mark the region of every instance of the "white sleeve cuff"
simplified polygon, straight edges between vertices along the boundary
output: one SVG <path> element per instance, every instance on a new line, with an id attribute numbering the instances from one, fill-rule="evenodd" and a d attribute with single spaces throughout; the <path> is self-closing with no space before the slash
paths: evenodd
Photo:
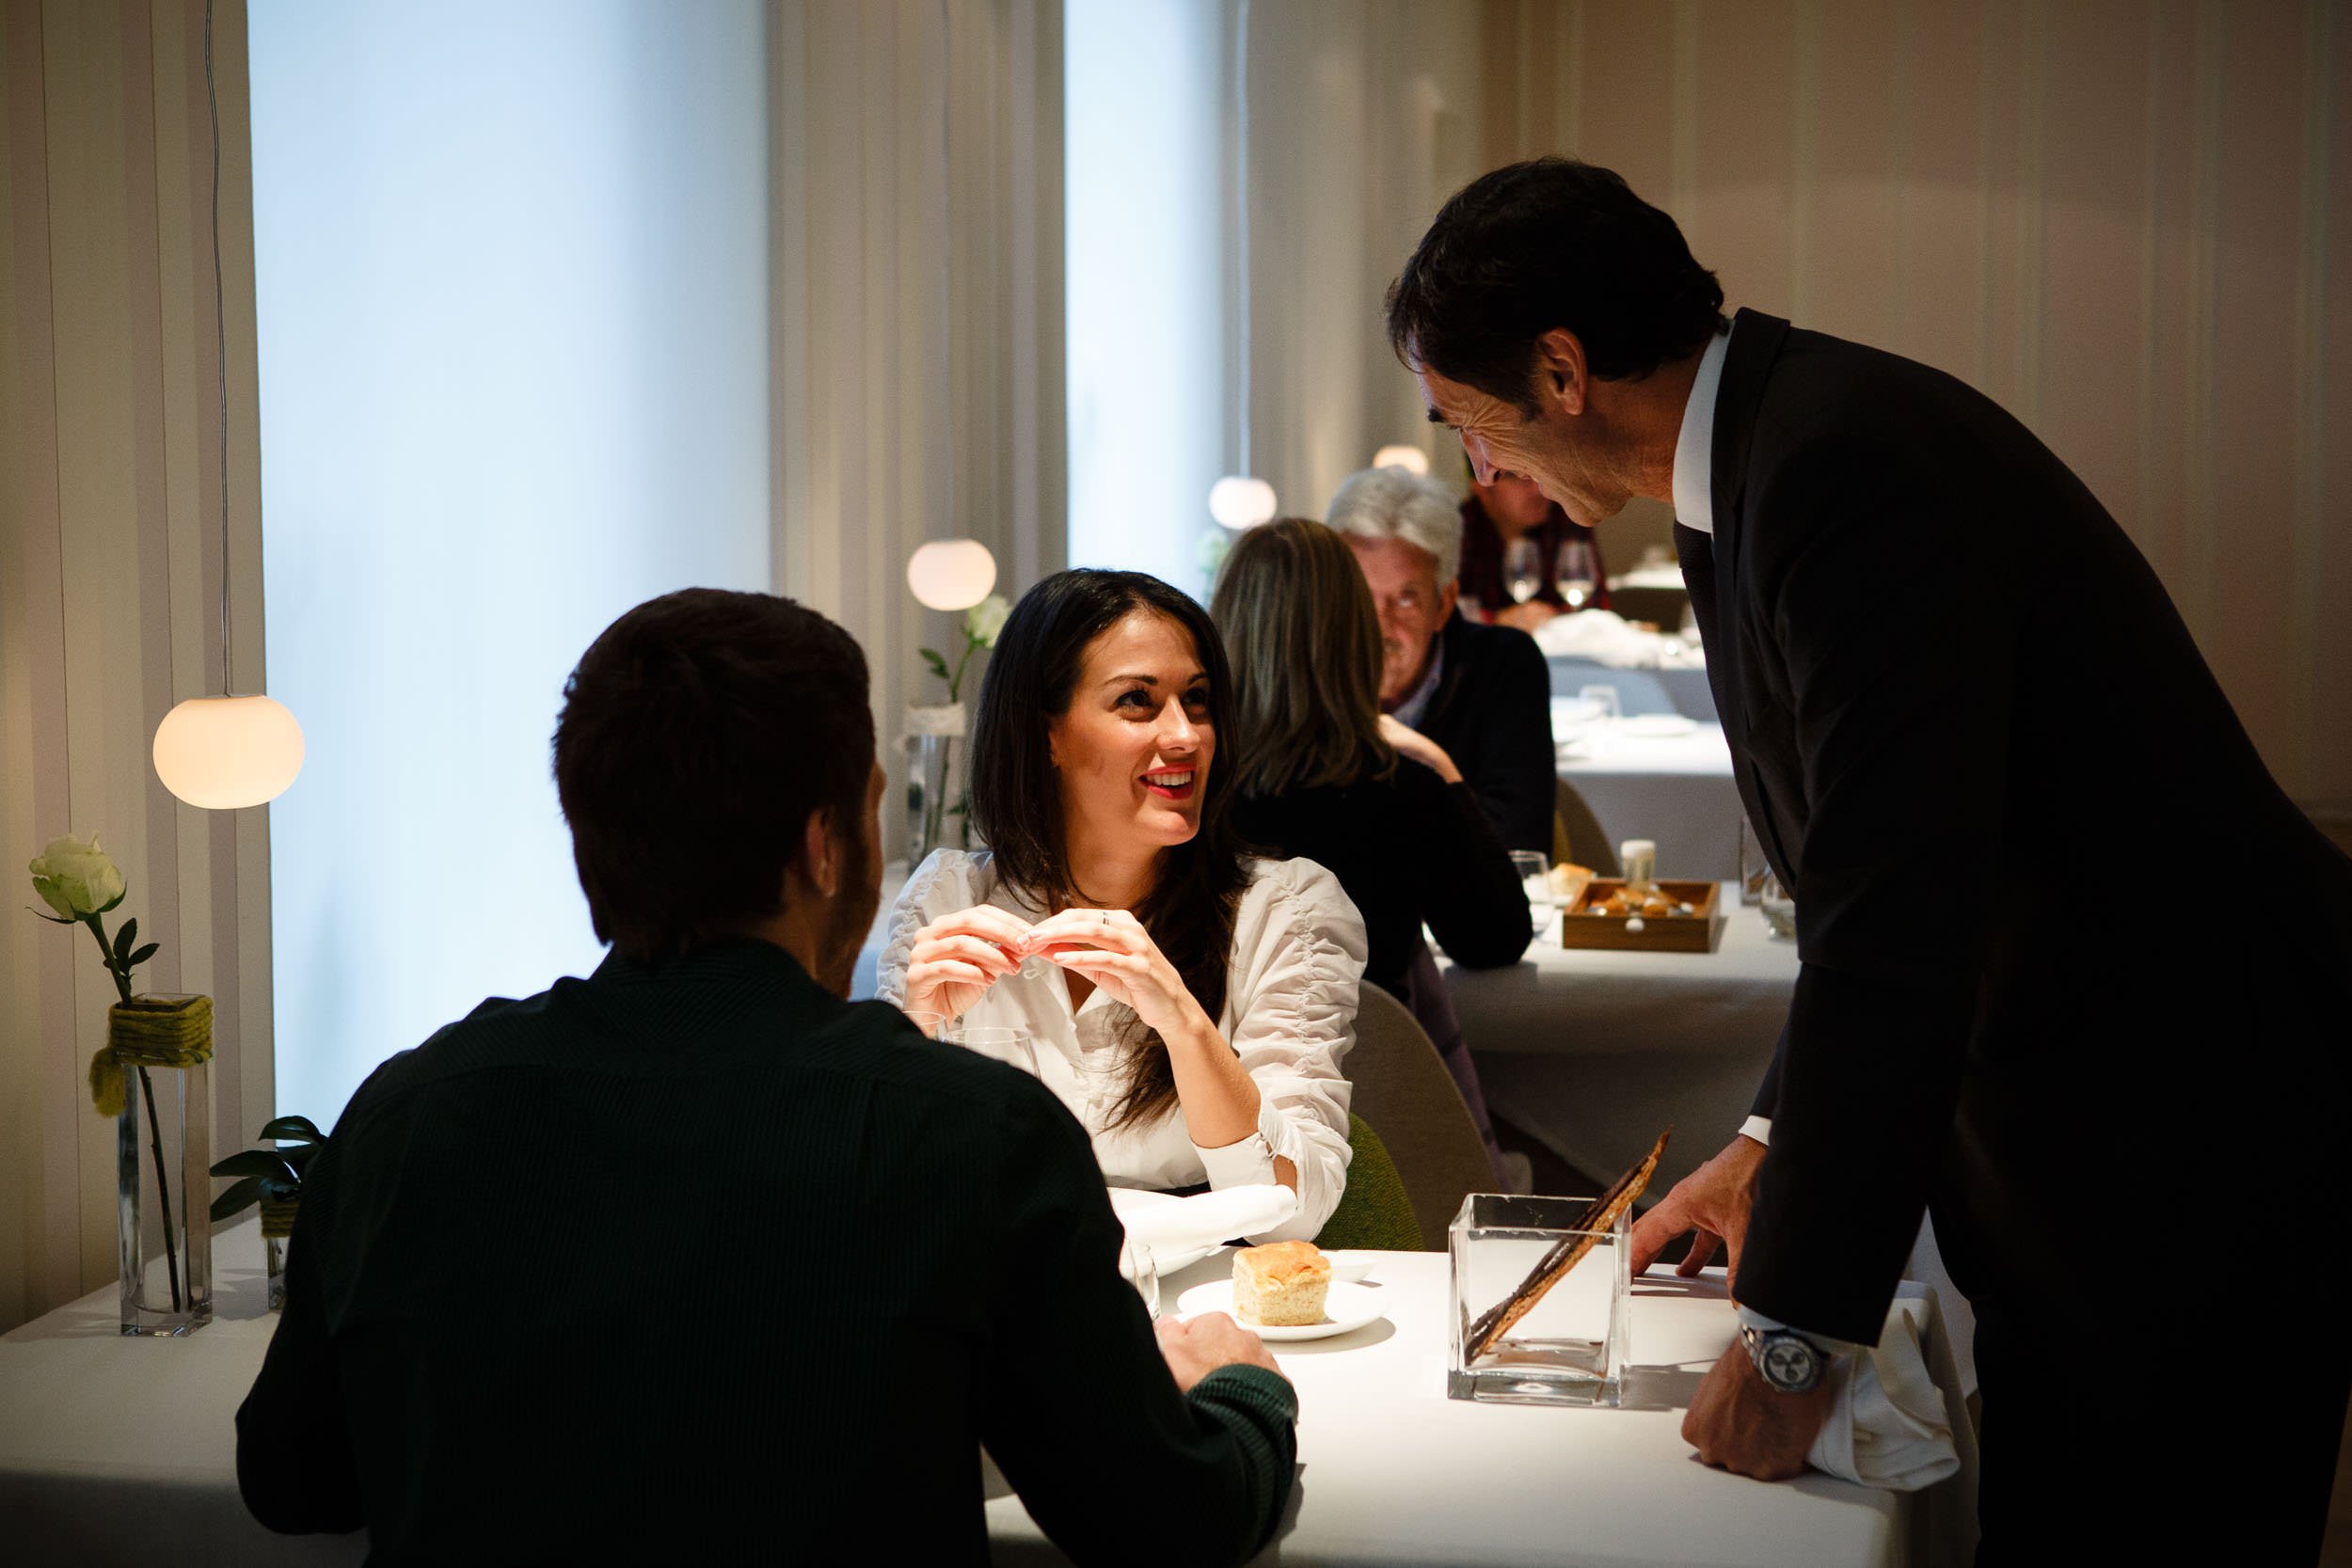
<path id="1" fill-rule="evenodd" d="M 1802 1328 L 1792 1330 L 1824 1353 L 1839 1355 L 1851 1354 L 1859 1348 L 1854 1342 L 1834 1338 Z M 1789 1330 L 1790 1326 L 1745 1306 L 1737 1307 L 1739 1320 L 1743 1326 L 1765 1332 Z"/>
<path id="2" fill-rule="evenodd" d="M 1253 1130 L 1248 1135 L 1232 1144 L 1216 1148 L 1194 1145 L 1212 1189 L 1276 1182 L 1274 1148 L 1262 1132 Z"/>
<path id="3" fill-rule="evenodd" d="M 1747 1117 L 1739 1131 L 1739 1136 L 1743 1136 L 1769 1147 L 1771 1139 L 1772 1117 L 1752 1115 Z"/>

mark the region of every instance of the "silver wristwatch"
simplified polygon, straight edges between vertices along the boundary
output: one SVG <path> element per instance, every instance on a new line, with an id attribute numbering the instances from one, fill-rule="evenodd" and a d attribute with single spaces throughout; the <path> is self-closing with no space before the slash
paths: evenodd
<path id="1" fill-rule="evenodd" d="M 1830 1360 L 1828 1354 L 1796 1332 L 1785 1329 L 1763 1329 L 1744 1324 L 1740 1330 L 1742 1341 L 1757 1372 L 1768 1386 L 1781 1393 L 1801 1394 L 1815 1388 L 1823 1375 Z"/>

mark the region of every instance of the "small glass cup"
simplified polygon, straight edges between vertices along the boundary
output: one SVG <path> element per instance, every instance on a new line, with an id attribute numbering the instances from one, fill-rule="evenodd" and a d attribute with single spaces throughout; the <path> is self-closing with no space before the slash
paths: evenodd
<path id="1" fill-rule="evenodd" d="M 1509 858 L 1520 879 L 1529 905 L 1533 934 L 1539 937 L 1545 934 L 1557 912 L 1558 900 L 1551 889 L 1549 877 L 1549 863 L 1547 855 L 1536 851 L 1512 850 Z"/>
<path id="2" fill-rule="evenodd" d="M 1613 1407 L 1620 1403 L 1623 1372 L 1629 1356 L 1629 1225 L 1623 1212 L 1606 1231 L 1574 1229 L 1590 1199 L 1474 1194 L 1467 1196 L 1449 1230 L 1452 1280 L 1448 1398 L 1479 1402 Z M 1535 1271 L 1563 1246 L 1582 1242 L 1588 1249 L 1526 1312 L 1497 1335 L 1484 1333 Z"/>
<path id="3" fill-rule="evenodd" d="M 1614 722 L 1622 717 L 1619 692 L 1613 685 L 1594 684 L 1582 686 L 1579 693 L 1580 699 L 1598 705 L 1597 718 L 1602 722 Z"/>
<path id="4" fill-rule="evenodd" d="M 954 1022 L 946 1014 L 935 1011 L 901 1009 L 905 1015 L 927 1037 L 936 1040 L 941 1038 L 944 1031 Z"/>
<path id="5" fill-rule="evenodd" d="M 1760 886 L 1759 902 L 1764 915 L 1775 937 L 1792 940 L 1796 934 L 1795 915 L 1796 906 L 1794 898 L 1780 884 L 1775 874 L 1766 870 Z"/>
<path id="6" fill-rule="evenodd" d="M 1156 1321 L 1160 1313 L 1160 1291 L 1155 1260 L 1148 1245 L 1131 1234 L 1123 1233 L 1118 1265 L 1120 1275 L 1132 1285 L 1145 1305 L 1149 1316 Z"/>
<path id="7" fill-rule="evenodd" d="M 1762 903 L 1764 882 L 1771 877 L 1770 865 L 1743 813 L 1738 818 L 1738 860 L 1740 882 L 1740 900 L 1743 906 L 1754 907 Z"/>
<path id="8" fill-rule="evenodd" d="M 946 1024 L 937 1037 L 941 1040 L 1004 1063 L 1034 1077 L 1038 1075 L 1034 1039 L 1029 1031 L 1018 1027 L 976 1025 L 958 1020 Z"/>

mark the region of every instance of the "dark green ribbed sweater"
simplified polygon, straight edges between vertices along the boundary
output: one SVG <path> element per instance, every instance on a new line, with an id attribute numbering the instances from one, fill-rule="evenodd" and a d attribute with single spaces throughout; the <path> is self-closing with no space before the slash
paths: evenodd
<path id="1" fill-rule="evenodd" d="M 746 940 L 655 970 L 617 959 L 523 1002 L 496 1001 L 379 1068 L 355 1096 L 311 1169 L 292 1248 L 285 1314 L 237 1422 L 239 1482 L 257 1519 L 285 1532 L 369 1528 L 373 1563 L 830 1560 L 848 1553 L 925 1563 L 987 1560 L 977 1449 L 984 1443 L 1044 1531 L 1077 1561 L 1236 1563 L 1267 1540 L 1291 1490 L 1295 1403 L 1289 1383 L 1259 1369 L 1225 1369 L 1179 1394 L 1138 1300 L 1115 1271 L 1119 1231 L 1083 1131 L 1047 1089 L 1010 1069 L 925 1039 L 890 1007 L 831 998 L 781 949 Z"/>

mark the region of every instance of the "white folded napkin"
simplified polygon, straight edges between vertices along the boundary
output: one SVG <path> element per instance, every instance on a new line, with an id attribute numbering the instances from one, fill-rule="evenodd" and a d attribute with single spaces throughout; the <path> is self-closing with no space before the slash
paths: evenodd
<path id="1" fill-rule="evenodd" d="M 1959 1463 L 1944 1396 L 1931 1374 L 1922 1340 L 1931 1299 L 1899 1296 L 1892 1306 L 1878 1345 L 1845 1360 L 1833 1373 L 1841 1383 L 1838 1399 L 1807 1458 L 1818 1469 L 1866 1485 L 1901 1491 L 1918 1490 L 1956 1472 Z"/>
<path id="2" fill-rule="evenodd" d="M 1270 1184 L 1232 1187 L 1144 1206 L 1114 1203 L 1128 1232 L 1159 1255 L 1206 1251 L 1232 1239 L 1263 1233 L 1289 1220 L 1296 1206 L 1296 1196 L 1286 1186 Z"/>

